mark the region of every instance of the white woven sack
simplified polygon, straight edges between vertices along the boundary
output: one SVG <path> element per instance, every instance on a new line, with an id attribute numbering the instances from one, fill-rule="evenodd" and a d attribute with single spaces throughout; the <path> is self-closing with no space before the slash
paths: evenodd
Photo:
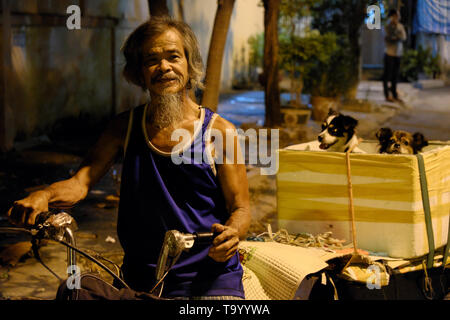
<path id="1" fill-rule="evenodd" d="M 257 276 L 251 270 L 244 266 L 243 267 L 244 271 L 243 280 L 242 278 L 245 295 L 245 299 L 248 300 L 270 300 L 269 296 L 266 293 L 261 285 L 259 280 Z"/>
<path id="2" fill-rule="evenodd" d="M 240 252 L 244 254 L 243 265 L 255 274 L 268 297 L 272 300 L 293 300 L 302 280 L 308 275 L 319 271 L 329 266 L 326 262 L 318 257 L 317 253 L 310 249 L 272 242 L 242 241 L 239 245 Z"/>

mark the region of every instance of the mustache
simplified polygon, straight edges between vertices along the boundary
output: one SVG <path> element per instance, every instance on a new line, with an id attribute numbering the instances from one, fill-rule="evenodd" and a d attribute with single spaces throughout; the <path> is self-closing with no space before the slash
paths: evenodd
<path id="1" fill-rule="evenodd" d="M 153 83 L 161 81 L 173 80 L 180 81 L 179 77 L 175 75 L 160 74 L 152 78 L 151 82 Z"/>

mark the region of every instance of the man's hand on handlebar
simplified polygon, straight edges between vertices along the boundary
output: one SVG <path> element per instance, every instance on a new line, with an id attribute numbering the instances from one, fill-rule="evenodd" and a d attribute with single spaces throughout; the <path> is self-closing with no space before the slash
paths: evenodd
<path id="1" fill-rule="evenodd" d="M 27 197 L 21 200 L 15 201 L 13 205 L 9 210 L 7 214 L 11 223 L 15 225 L 22 226 L 30 226 L 34 225 L 36 217 L 41 213 L 48 211 L 48 194 L 45 190 L 41 190 L 32 193 Z"/>
<path id="2" fill-rule="evenodd" d="M 239 237 L 238 230 L 232 227 L 219 224 L 215 223 L 212 227 L 212 232 L 219 233 L 215 238 L 211 247 L 208 255 L 214 260 L 218 262 L 224 262 L 228 260 L 235 255 L 238 248 L 239 241 Z"/>

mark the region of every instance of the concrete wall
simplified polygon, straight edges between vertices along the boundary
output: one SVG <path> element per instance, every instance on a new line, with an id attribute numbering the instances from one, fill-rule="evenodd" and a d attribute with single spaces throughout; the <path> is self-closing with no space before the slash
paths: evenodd
<path id="1" fill-rule="evenodd" d="M 420 32 L 417 34 L 416 43 L 417 48 L 420 45 L 425 48 L 431 48 L 433 55 L 439 54 L 440 58 L 440 66 L 442 71 L 441 78 L 444 80 L 450 80 L 450 35 L 434 34 L 429 34 Z"/>
<path id="2" fill-rule="evenodd" d="M 247 76 L 248 72 L 248 67 L 249 47 L 247 42 L 250 37 L 264 31 L 264 11 L 263 7 L 259 6 L 260 0 L 236 0 L 230 23 L 222 67 L 221 84 L 221 91 L 229 91 L 232 87 L 233 81 L 237 81 L 241 77 Z M 191 27 L 197 36 L 200 44 L 202 57 L 206 66 L 208 52 L 217 6 L 217 1 L 213 0 L 184 0 L 184 19 Z M 177 0 L 168 0 L 169 9 L 173 16 L 177 16 L 178 12 Z"/>
<path id="3" fill-rule="evenodd" d="M 384 46 L 384 38 L 383 33 L 381 29 L 373 29 L 371 30 L 363 26 L 361 34 L 361 54 L 363 67 L 378 68 L 383 68 Z"/>
<path id="4" fill-rule="evenodd" d="M 248 40 L 250 37 L 264 32 L 264 7 L 257 5 L 262 1 L 258 0 L 237 0 L 231 23 L 232 42 L 227 44 L 231 47 L 229 55 L 227 56 L 226 65 L 223 80 L 223 87 L 228 88 L 232 83 L 248 76 L 249 70 L 249 58 L 250 48 L 248 44 Z"/>
<path id="5" fill-rule="evenodd" d="M 3 44 L 2 56 L 9 55 L 11 61 L 8 75 L 4 82 L 8 92 L 8 102 L 2 98 L 2 103 L 9 106 L 2 108 L 7 117 L 1 125 L 7 129 L 9 138 L 14 137 L 19 140 L 49 132 L 59 120 L 69 118 L 80 118 L 97 121 L 137 104 L 145 97 L 140 89 L 125 82 L 121 75 L 121 70 L 124 64 L 120 49 L 124 40 L 133 29 L 149 17 L 147 0 L 97 0 L 93 1 L 73 0 L 18 0 L 9 2 L 11 24 L 8 31 L 11 42 L 10 50 Z M 82 11 L 81 30 L 67 30 L 66 21 L 69 16 L 66 12 L 67 7 L 73 4 L 79 5 Z"/>
<path id="6" fill-rule="evenodd" d="M 64 117 L 76 117 L 83 113 L 89 114 L 94 118 L 99 118 L 110 113 L 112 106 L 112 89 L 111 85 L 112 71 L 110 56 L 112 35 L 109 29 L 105 28 L 85 29 L 69 33 L 65 27 L 32 27 L 12 28 L 13 43 L 12 54 L 13 77 L 11 83 L 10 92 L 15 116 L 15 124 L 17 132 L 27 137 L 37 131 L 45 130 L 58 119 Z"/>

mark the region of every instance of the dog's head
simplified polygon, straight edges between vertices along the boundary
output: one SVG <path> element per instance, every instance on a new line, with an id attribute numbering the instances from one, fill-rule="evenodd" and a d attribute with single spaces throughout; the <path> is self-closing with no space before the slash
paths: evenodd
<path id="1" fill-rule="evenodd" d="M 322 131 L 318 136 L 318 140 L 320 143 L 320 148 L 326 150 L 332 148 L 333 150 L 342 151 L 339 147 L 344 147 L 353 136 L 355 133 L 355 129 L 358 123 L 358 121 L 352 117 L 343 115 L 338 113 L 331 108 L 327 117 L 324 121 L 322 125 Z"/>
<path id="2" fill-rule="evenodd" d="M 422 134 L 418 132 L 412 135 L 408 132 L 401 130 L 396 130 L 394 131 L 389 128 L 381 128 L 376 134 L 377 139 L 379 140 L 380 148 L 379 153 L 398 154 L 416 154 L 422 150 L 422 148 L 428 145 L 428 142 Z"/>

